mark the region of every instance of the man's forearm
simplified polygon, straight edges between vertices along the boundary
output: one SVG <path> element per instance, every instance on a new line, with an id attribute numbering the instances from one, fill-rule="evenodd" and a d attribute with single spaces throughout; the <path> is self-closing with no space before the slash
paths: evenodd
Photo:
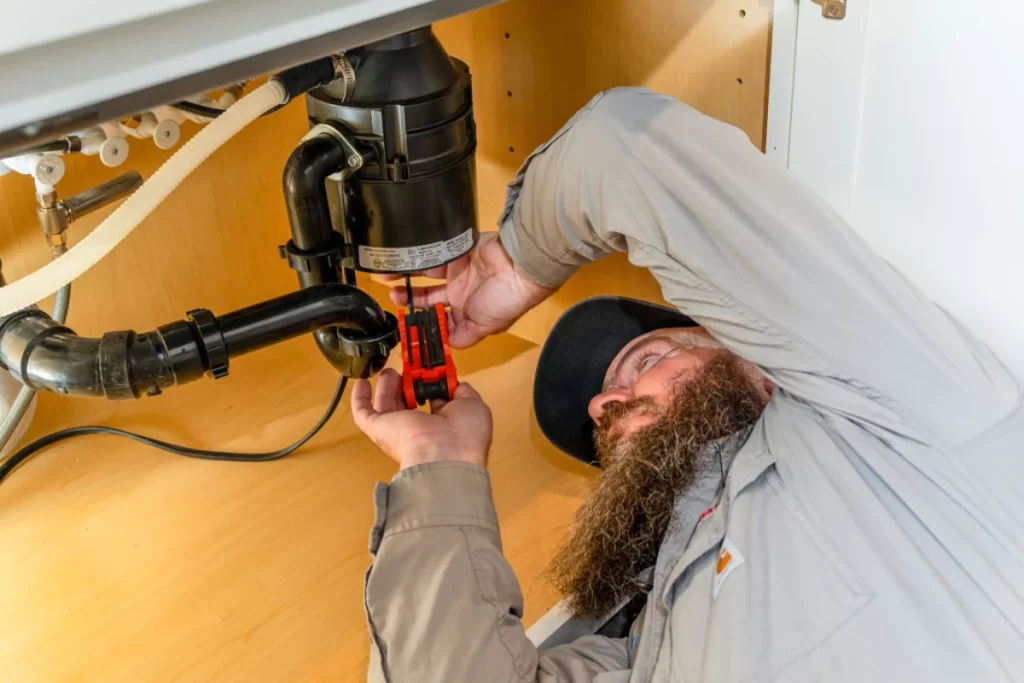
<path id="1" fill-rule="evenodd" d="M 499 681 L 589 683 L 598 672 L 625 668 L 625 645 L 621 641 L 594 637 L 575 647 L 538 652 L 526 636 L 522 623 L 523 601 L 514 573 L 503 557 L 487 471 L 475 465 L 448 462 L 414 466 L 398 473 L 390 486 L 381 485 L 377 493 L 377 521 L 371 534 L 371 551 L 376 558 L 366 578 L 365 603 L 373 649 L 368 680 L 393 683 L 437 681 L 447 683 Z"/>
<path id="2" fill-rule="evenodd" d="M 514 650 L 504 643 L 509 630 L 521 632 L 522 600 L 510 568 L 501 559 L 499 534 L 486 469 L 462 463 L 434 463 L 401 470 L 386 491 L 386 500 L 378 500 L 378 517 L 370 543 L 376 559 L 367 576 L 365 598 L 371 636 L 380 656 L 380 671 L 370 671 L 371 681 L 486 681 L 495 669 L 512 671 L 526 665 L 512 654 L 523 650 L 520 643 Z M 506 675 L 503 680 L 516 680 L 516 676 Z"/>

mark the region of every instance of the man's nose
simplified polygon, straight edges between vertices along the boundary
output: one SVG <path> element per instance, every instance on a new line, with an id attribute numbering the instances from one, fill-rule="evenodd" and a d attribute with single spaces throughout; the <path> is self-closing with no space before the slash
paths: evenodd
<path id="1" fill-rule="evenodd" d="M 633 394 L 628 390 L 620 388 L 611 388 L 599 394 L 592 399 L 588 406 L 588 412 L 590 416 L 595 422 L 599 421 L 606 411 L 606 406 L 611 403 L 625 403 L 633 398 Z"/>

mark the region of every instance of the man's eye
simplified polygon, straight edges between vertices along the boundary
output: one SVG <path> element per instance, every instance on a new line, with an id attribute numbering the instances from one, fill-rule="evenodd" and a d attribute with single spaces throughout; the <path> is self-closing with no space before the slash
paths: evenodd
<path id="1" fill-rule="evenodd" d="M 655 364 L 657 359 L 662 355 L 654 351 L 644 353 L 639 356 L 634 363 L 634 367 L 639 374 L 645 371 Z"/>

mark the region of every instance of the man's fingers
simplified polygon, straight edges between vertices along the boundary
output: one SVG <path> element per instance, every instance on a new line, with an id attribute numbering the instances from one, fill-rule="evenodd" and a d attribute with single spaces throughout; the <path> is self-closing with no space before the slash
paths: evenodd
<path id="1" fill-rule="evenodd" d="M 467 329 L 465 325 L 449 326 L 449 343 L 452 348 L 459 349 L 463 349 L 468 348 L 480 340 L 471 331 Z"/>
<path id="2" fill-rule="evenodd" d="M 457 386 L 452 397 L 452 400 L 448 402 L 442 401 L 437 401 L 438 405 L 436 408 L 433 401 L 431 404 L 431 412 L 444 414 L 445 409 L 456 410 L 458 405 L 463 404 L 468 401 L 484 402 L 479 393 L 469 384 L 465 382 L 461 382 Z"/>
<path id="3" fill-rule="evenodd" d="M 435 279 L 444 279 L 447 277 L 448 265 L 442 265 L 444 266 L 435 267 L 419 274 L 425 277 Z"/>
<path id="4" fill-rule="evenodd" d="M 411 277 L 425 277 L 433 279 L 445 279 L 447 276 L 447 270 L 448 266 L 444 265 L 423 271 L 410 273 Z M 404 280 L 406 274 L 390 273 L 378 274 L 379 280 L 388 281 Z"/>
<path id="5" fill-rule="evenodd" d="M 442 399 L 431 399 L 429 402 L 430 410 L 431 414 L 435 414 L 440 412 L 448 403 L 448 402 Z"/>
<path id="6" fill-rule="evenodd" d="M 457 386 L 453 396 L 455 400 L 465 399 L 478 400 L 482 400 L 482 398 L 478 392 L 467 382 L 460 382 Z"/>
<path id="7" fill-rule="evenodd" d="M 401 375 L 393 369 L 387 368 L 379 376 L 373 400 L 373 409 L 379 413 L 388 413 L 404 408 L 404 403 L 401 399 Z"/>
<path id="8" fill-rule="evenodd" d="M 456 323 L 449 315 L 449 343 L 452 348 L 459 349 L 463 349 L 471 347 L 483 339 L 487 335 L 481 332 L 479 327 L 465 320 Z"/>
<path id="9" fill-rule="evenodd" d="M 447 289 L 446 285 L 432 285 L 430 286 L 413 287 L 413 293 L 414 301 L 417 306 L 424 307 L 433 305 L 437 303 L 447 304 Z M 407 297 L 407 293 L 404 287 L 393 287 L 390 291 L 390 297 L 393 302 L 403 306 L 408 304 Z"/>
<path id="10" fill-rule="evenodd" d="M 371 402 L 372 390 L 369 380 L 363 379 L 357 379 L 352 387 L 351 394 L 351 409 L 354 421 L 357 427 L 364 433 L 368 431 L 369 423 L 376 413 Z"/>

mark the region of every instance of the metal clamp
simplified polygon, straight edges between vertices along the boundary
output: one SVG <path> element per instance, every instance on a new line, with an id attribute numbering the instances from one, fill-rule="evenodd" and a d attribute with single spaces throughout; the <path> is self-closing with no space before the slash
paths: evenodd
<path id="1" fill-rule="evenodd" d="M 325 86 L 340 102 L 345 102 L 352 98 L 355 92 L 356 84 L 356 74 L 353 66 L 343 51 L 331 57 L 334 63 L 336 77 L 335 81 Z"/>
<path id="2" fill-rule="evenodd" d="M 300 142 L 304 142 L 317 136 L 325 134 L 331 136 L 341 144 L 346 154 L 346 167 L 327 177 L 333 180 L 344 180 L 351 176 L 363 166 L 364 160 L 363 155 L 345 133 L 337 127 L 326 123 L 321 123 L 312 127 L 307 134 L 302 137 Z"/>

